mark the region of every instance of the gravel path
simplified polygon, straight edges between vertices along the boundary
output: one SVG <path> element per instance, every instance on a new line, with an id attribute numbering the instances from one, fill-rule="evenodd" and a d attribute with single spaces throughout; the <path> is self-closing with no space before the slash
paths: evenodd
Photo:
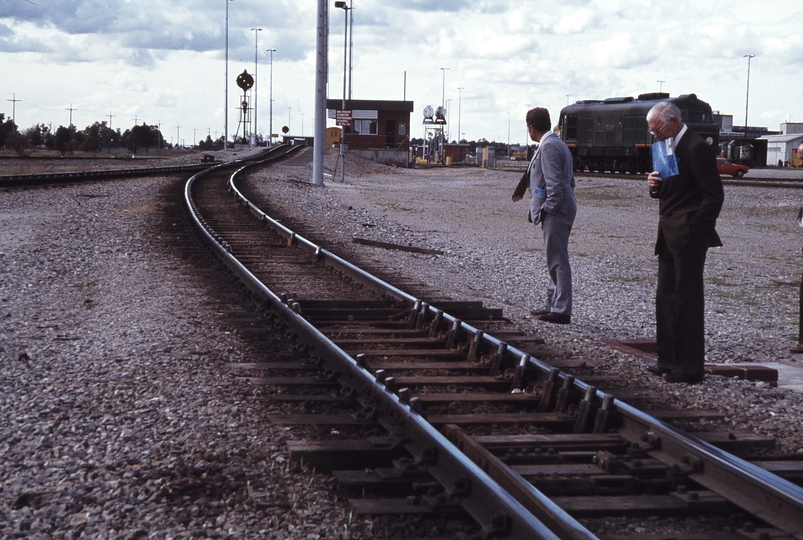
<path id="1" fill-rule="evenodd" d="M 331 489 L 331 480 L 303 469 L 287 460 L 285 429 L 271 426 L 260 403 L 248 398 L 223 363 L 263 361 L 265 352 L 254 350 L 225 324 L 225 313 L 243 302 L 238 289 L 220 278 L 220 271 L 180 244 L 187 241 L 181 223 L 164 222 L 173 199 L 164 190 L 177 179 L 135 179 L 46 189 L 0 191 L 0 505 L 0 538 L 260 538 L 281 539 L 356 538 L 344 503 Z M 278 353 L 288 346 L 278 334 L 270 352 Z M 164 234 L 173 225 L 176 233 Z"/>

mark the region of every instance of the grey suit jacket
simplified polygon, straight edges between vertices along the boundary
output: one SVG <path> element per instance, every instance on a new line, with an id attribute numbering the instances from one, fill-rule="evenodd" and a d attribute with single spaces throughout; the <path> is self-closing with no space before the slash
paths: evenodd
<path id="1" fill-rule="evenodd" d="M 530 188 L 532 195 L 530 203 L 530 214 L 537 223 L 542 211 L 548 214 L 567 214 L 576 207 L 576 203 L 573 191 L 575 184 L 571 152 L 558 135 L 550 131 L 542 137 L 539 148 L 533 158 L 530 168 Z M 539 195 L 543 195 L 543 190 L 547 190 L 545 197 Z"/>

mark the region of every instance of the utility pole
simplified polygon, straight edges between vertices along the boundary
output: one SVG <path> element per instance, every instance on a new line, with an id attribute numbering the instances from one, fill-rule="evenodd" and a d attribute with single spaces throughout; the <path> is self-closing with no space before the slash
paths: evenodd
<path id="1" fill-rule="evenodd" d="M 15 92 L 12 99 L 8 99 L 6 100 L 12 102 L 12 116 L 11 120 L 16 124 L 16 117 L 15 110 L 16 102 L 22 101 L 17 99 L 16 98 Z"/>
<path id="2" fill-rule="evenodd" d="M 196 145 L 196 128 L 193 128 L 193 149 Z"/>
<path id="3" fill-rule="evenodd" d="M 109 129 L 113 128 L 112 127 L 112 118 L 117 115 L 113 115 L 111 112 L 111 110 L 108 116 L 109 118 Z"/>
<path id="4" fill-rule="evenodd" d="M 180 145 L 180 125 L 175 126 L 177 130 L 176 143 L 179 147 Z"/>
<path id="5" fill-rule="evenodd" d="M 72 104 L 71 104 L 69 108 L 66 108 L 70 113 L 69 119 L 70 117 L 69 126 L 71 126 L 73 125 L 72 118 L 72 114 L 74 110 L 78 110 L 74 108 L 73 109 Z"/>
<path id="6" fill-rule="evenodd" d="M 655 82 L 659 82 L 659 93 L 662 92 L 662 86 L 664 82 L 667 82 L 664 80 L 658 80 Z"/>

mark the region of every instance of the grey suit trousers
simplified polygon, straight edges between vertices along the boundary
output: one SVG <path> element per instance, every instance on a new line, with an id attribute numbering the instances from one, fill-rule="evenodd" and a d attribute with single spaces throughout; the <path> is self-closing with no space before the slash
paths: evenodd
<path id="1" fill-rule="evenodd" d="M 548 270 L 550 280 L 547 290 L 546 306 L 549 311 L 567 315 L 572 315 L 572 276 L 568 253 L 569 236 L 576 216 L 577 208 L 574 200 L 567 213 L 544 214 L 541 222 Z"/>

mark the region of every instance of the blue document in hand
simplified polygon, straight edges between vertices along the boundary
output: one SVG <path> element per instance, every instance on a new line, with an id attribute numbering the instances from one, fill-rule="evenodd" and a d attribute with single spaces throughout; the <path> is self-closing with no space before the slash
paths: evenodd
<path id="1" fill-rule="evenodd" d="M 665 178 L 678 175 L 679 173 L 676 156 L 672 153 L 668 153 L 667 148 L 666 141 L 662 140 L 652 144 L 652 156 L 653 170 L 658 171 L 661 178 Z"/>

